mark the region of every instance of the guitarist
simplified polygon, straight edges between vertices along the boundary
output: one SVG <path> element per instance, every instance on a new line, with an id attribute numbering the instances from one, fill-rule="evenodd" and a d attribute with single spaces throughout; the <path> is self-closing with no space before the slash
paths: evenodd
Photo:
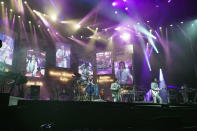
<path id="1" fill-rule="evenodd" d="M 154 80 L 151 84 L 151 91 L 154 103 L 157 103 L 157 100 L 159 100 L 159 104 L 162 104 L 162 99 L 159 94 L 159 91 L 163 88 L 159 88 L 158 83 L 158 82 L 157 78 L 154 78 Z"/>
<path id="2" fill-rule="evenodd" d="M 64 46 L 63 45 L 60 47 L 61 48 L 57 50 L 56 54 L 58 67 L 60 67 L 67 68 L 68 66 L 68 61 L 69 55 Z"/>
<path id="3" fill-rule="evenodd" d="M 121 97 L 120 90 L 121 92 L 121 87 L 119 83 L 118 79 L 115 78 L 114 83 L 111 84 L 111 88 L 110 88 L 112 92 L 112 97 L 114 100 L 114 102 L 118 102 L 121 101 Z"/>

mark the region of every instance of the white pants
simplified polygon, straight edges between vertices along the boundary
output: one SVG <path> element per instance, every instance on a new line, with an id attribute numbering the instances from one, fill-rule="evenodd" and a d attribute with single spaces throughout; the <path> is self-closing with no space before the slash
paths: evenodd
<path id="1" fill-rule="evenodd" d="M 153 96 L 153 102 L 156 103 L 157 103 L 157 98 L 159 100 L 159 104 L 162 104 L 162 99 L 159 94 L 155 95 L 151 95 Z"/>
<path id="2" fill-rule="evenodd" d="M 63 62 L 58 63 L 59 68 L 60 67 L 67 68 L 67 61 L 65 60 L 61 61 Z"/>

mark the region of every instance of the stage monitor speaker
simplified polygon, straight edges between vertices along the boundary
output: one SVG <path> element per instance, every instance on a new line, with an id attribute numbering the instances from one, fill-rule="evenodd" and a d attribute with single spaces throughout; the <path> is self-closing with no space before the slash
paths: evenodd
<path id="1" fill-rule="evenodd" d="M 31 86 L 30 89 L 30 98 L 35 100 L 39 100 L 40 98 L 40 86 Z"/>
<path id="2" fill-rule="evenodd" d="M 6 106 L 7 107 L 9 103 L 10 94 L 6 93 L 0 93 L 0 105 L 1 107 L 5 107 Z"/>

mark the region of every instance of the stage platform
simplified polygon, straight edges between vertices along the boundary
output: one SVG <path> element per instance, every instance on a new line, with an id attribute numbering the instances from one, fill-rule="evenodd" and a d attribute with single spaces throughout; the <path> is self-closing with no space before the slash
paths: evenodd
<path id="1" fill-rule="evenodd" d="M 8 127 L 11 129 L 26 130 L 30 131 L 41 130 L 48 125 L 52 131 L 66 130 L 64 131 L 82 131 L 86 129 L 93 131 L 102 131 L 117 130 L 121 131 L 140 130 L 155 130 L 153 129 L 161 130 L 166 129 L 181 130 L 197 130 L 197 105 L 193 104 L 189 105 L 175 105 L 163 104 L 163 105 L 148 103 L 119 103 L 107 102 L 73 101 L 52 101 L 30 100 L 18 100 L 18 105 L 6 107 L 5 111 L 7 116 L 5 117 L 1 117 L 1 120 L 3 120 L 3 127 Z M 2 112 L 4 115 L 6 114 Z"/>

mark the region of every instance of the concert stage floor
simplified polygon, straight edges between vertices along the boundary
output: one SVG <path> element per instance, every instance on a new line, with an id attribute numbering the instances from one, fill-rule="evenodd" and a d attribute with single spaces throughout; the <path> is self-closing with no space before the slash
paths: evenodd
<path id="1" fill-rule="evenodd" d="M 77 102 L 69 101 L 71 102 L 55 101 L 47 101 L 25 100 L 19 100 L 17 106 L 10 106 L 4 109 L 1 113 L 4 114 L 1 118 L 2 124 L 1 128 L 4 128 L 14 130 L 26 130 L 30 131 L 41 130 L 42 126 L 44 127 L 44 124 L 51 126 L 51 130 L 56 131 L 62 130 L 75 131 L 81 131 L 85 129 L 89 131 L 88 129 L 92 129 L 91 131 L 119 130 L 121 131 L 128 130 L 152 130 L 156 129 L 161 130 L 166 129 L 181 130 L 197 130 L 197 105 L 161 105 L 149 103 L 123 103 L 101 102 Z"/>

